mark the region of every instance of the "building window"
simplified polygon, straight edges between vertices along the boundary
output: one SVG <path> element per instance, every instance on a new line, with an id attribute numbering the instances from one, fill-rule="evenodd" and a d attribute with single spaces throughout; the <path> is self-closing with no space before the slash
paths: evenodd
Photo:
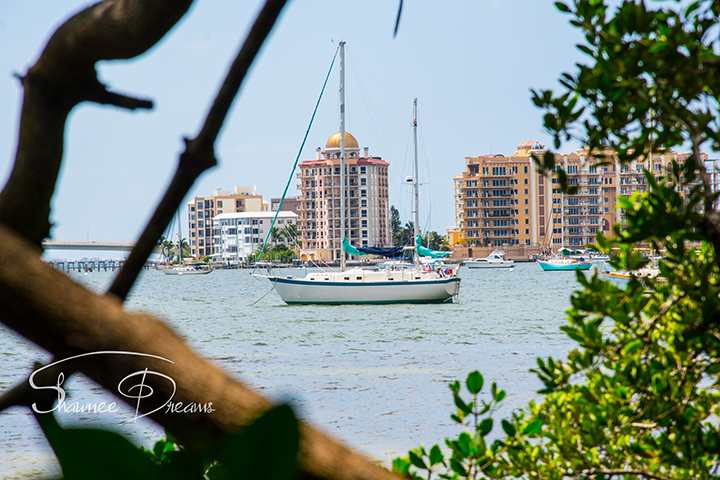
<path id="1" fill-rule="evenodd" d="M 526 205 L 529 204 L 529 201 L 526 197 L 525 202 Z"/>
<path id="2" fill-rule="evenodd" d="M 360 172 L 361 174 L 365 174 L 366 172 L 366 168 L 365 166 L 361 166 L 360 168 Z"/>
<path id="3" fill-rule="evenodd" d="M 217 201 L 217 206 L 218 208 L 222 208 L 223 206 L 223 202 L 220 200 Z"/>
<path id="4" fill-rule="evenodd" d="M 367 195 L 367 191 L 364 189 L 362 189 L 360 193 L 361 193 L 360 197 L 366 197 Z"/>
<path id="5" fill-rule="evenodd" d="M 203 201 L 199 201 L 197 205 L 198 205 L 198 210 L 202 210 L 204 207 L 204 203 Z"/>

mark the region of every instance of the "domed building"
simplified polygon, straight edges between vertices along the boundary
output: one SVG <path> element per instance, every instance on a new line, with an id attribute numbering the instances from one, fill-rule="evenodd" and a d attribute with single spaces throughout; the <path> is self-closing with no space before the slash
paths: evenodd
<path id="1" fill-rule="evenodd" d="M 316 159 L 300 162 L 297 175 L 300 180 L 300 217 L 298 221 L 302 245 L 302 252 L 305 259 L 332 261 L 339 260 L 341 255 L 340 190 L 341 133 L 337 132 L 329 137 L 324 148 L 316 148 Z M 345 215 L 345 236 L 353 246 L 392 246 L 392 239 L 389 223 L 388 163 L 380 157 L 370 157 L 368 147 L 360 148 L 357 140 L 350 132 L 345 132 L 346 202 Z"/>

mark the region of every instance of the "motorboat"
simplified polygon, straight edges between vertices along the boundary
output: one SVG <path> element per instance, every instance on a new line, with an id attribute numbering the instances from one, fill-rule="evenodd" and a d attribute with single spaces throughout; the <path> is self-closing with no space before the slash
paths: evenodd
<path id="1" fill-rule="evenodd" d="M 466 262 L 467 267 L 472 269 L 479 268 L 510 268 L 515 266 L 514 260 L 507 260 L 504 251 L 494 250 L 491 254 L 484 258 L 479 258 Z"/>
<path id="2" fill-rule="evenodd" d="M 211 273 L 213 270 L 210 268 L 206 268 L 198 266 L 188 265 L 184 265 L 182 266 L 173 266 L 175 267 L 161 269 L 162 272 L 167 275 L 202 275 Z"/>

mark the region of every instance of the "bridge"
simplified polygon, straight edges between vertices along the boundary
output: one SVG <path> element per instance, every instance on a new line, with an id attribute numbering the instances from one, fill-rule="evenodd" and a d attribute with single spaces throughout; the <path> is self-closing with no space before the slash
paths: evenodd
<path id="1" fill-rule="evenodd" d="M 107 251 L 122 251 L 131 252 L 135 245 L 135 242 L 109 242 L 87 241 L 69 241 L 48 240 L 43 241 L 42 245 L 45 250 L 69 250 L 88 251 L 92 250 Z M 161 250 L 158 245 L 153 251 L 153 253 L 160 254 Z"/>

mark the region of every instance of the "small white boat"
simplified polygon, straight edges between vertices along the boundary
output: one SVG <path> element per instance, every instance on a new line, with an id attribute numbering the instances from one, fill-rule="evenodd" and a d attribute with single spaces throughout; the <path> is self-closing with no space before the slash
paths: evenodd
<path id="1" fill-rule="evenodd" d="M 212 269 L 208 268 L 204 268 L 193 266 L 175 266 L 175 267 L 164 269 L 162 269 L 162 272 L 167 275 L 200 275 L 212 273 Z"/>
<path id="2" fill-rule="evenodd" d="M 485 258 L 479 258 L 466 262 L 467 268 L 511 268 L 515 265 L 513 260 L 507 260 L 503 251 L 495 250 Z"/>

